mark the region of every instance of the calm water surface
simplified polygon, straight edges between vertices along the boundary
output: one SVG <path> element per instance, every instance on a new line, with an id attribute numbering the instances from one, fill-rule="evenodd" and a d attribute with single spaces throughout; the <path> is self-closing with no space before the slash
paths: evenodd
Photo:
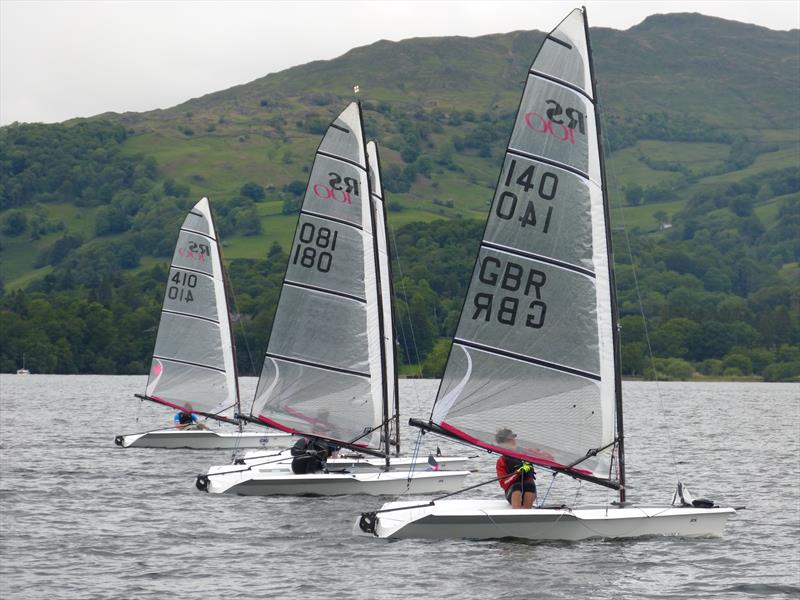
<path id="1" fill-rule="evenodd" d="M 678 475 L 696 495 L 747 508 L 730 521 L 723 539 L 688 540 L 656 538 L 620 542 L 534 543 L 499 541 L 389 541 L 351 535 L 356 514 L 378 507 L 384 499 L 359 496 L 327 498 L 256 498 L 207 495 L 194 489 L 194 475 L 230 459 L 229 451 L 123 450 L 113 445 L 114 434 L 135 432 L 170 423 L 173 414 L 154 405 L 143 406 L 131 396 L 144 389 L 145 377 L 2 375 L 0 383 L 0 598 L 365 598 L 550 599 L 573 598 L 747 598 L 800 597 L 800 386 L 789 384 L 624 384 L 630 499 L 639 502 L 669 502 Z M 614 499 L 605 489 L 558 477 L 547 500 L 574 502 Z M 427 416 L 437 382 L 405 381 L 400 383 L 405 416 Z M 467 483 L 492 477 L 494 458 L 481 454 Z M 424 448 L 474 454 L 473 450 L 425 436 Z M 494 484 L 468 493 L 473 496 L 500 496 Z M 405 450 L 411 450 L 417 432 L 405 431 Z M 243 380 L 243 397 L 252 392 L 256 380 Z M 546 490 L 551 476 L 540 473 L 539 490 Z"/>

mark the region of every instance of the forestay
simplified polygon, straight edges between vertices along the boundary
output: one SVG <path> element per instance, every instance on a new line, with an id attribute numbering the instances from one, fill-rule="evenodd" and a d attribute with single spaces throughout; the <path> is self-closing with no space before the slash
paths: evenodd
<path id="1" fill-rule="evenodd" d="M 251 414 L 265 423 L 287 432 L 311 435 L 346 442 L 376 446 L 380 437 L 377 430 L 383 422 L 383 374 L 375 254 L 365 147 L 359 106 L 352 102 L 329 127 L 317 151 L 289 255 L 289 261 Z"/>
<path id="2" fill-rule="evenodd" d="M 432 414 L 432 421 L 450 433 L 473 444 L 551 467 L 566 467 L 580 461 L 571 472 L 615 484 L 611 461 L 615 438 L 615 356 L 607 227 L 592 80 L 583 13 L 576 9 L 544 40 L 529 73 L 449 359 Z M 496 431 L 508 427 L 518 434 L 516 452 L 497 447 Z M 597 456 L 586 456 L 602 448 Z"/>
<path id="3" fill-rule="evenodd" d="M 208 415 L 223 419 L 232 418 L 237 410 L 238 392 L 229 314 L 225 291 L 224 272 L 215 229 L 208 200 L 204 198 L 189 211 L 180 230 L 170 269 L 146 391 L 148 398 L 184 411 Z"/>

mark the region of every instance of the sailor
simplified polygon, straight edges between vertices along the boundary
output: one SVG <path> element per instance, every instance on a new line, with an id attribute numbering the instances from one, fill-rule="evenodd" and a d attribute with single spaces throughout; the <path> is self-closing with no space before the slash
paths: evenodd
<path id="1" fill-rule="evenodd" d="M 504 490 L 506 498 L 513 508 L 532 508 L 536 496 L 535 473 L 531 464 L 520 459 L 502 455 L 496 462 L 496 470 L 501 488 Z M 508 428 L 502 428 L 496 433 L 495 438 L 498 445 L 508 450 L 516 452 L 516 434 Z"/>
<path id="2" fill-rule="evenodd" d="M 338 451 L 338 447 L 317 439 L 303 437 L 297 441 L 291 450 L 291 454 L 294 458 L 291 467 L 294 474 L 310 474 L 326 470 L 326 460 Z"/>
<path id="3" fill-rule="evenodd" d="M 205 424 L 198 422 L 197 417 L 191 412 L 192 408 L 191 404 L 187 403 L 184 411 L 180 411 L 176 413 L 173 419 L 175 424 L 175 428 L 180 430 L 187 429 L 208 429 Z"/>

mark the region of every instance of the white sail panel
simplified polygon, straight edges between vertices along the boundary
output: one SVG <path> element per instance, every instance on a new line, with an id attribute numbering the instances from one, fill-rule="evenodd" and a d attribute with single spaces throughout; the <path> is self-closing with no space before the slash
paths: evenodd
<path id="1" fill-rule="evenodd" d="M 498 247 L 511 247 L 528 254 L 543 257 L 594 273 L 592 214 L 592 194 L 596 194 L 602 203 L 602 191 L 587 179 L 565 170 L 542 162 L 507 153 L 502 169 L 500 180 L 488 218 L 484 240 Z"/>
<path id="2" fill-rule="evenodd" d="M 385 206 L 381 181 L 379 159 L 377 145 L 374 141 L 370 141 L 367 145 L 371 195 L 375 217 L 375 238 L 378 256 L 378 274 L 380 283 L 384 328 L 383 338 L 386 376 L 387 380 L 387 404 L 390 411 L 395 411 L 395 426 L 398 421 L 399 404 L 398 400 L 396 352 L 395 339 L 394 318 L 392 306 L 393 292 L 391 275 L 389 249 Z M 394 432 L 395 439 L 399 439 L 399 431 Z"/>
<path id="3" fill-rule="evenodd" d="M 545 39 L 528 77 L 459 324 L 431 419 L 448 432 L 476 445 L 552 467 L 572 467 L 572 472 L 600 479 L 614 478 L 610 468 L 615 434 L 615 380 L 610 281 L 602 175 L 583 12 L 575 11 Z M 516 452 L 497 446 L 495 435 L 501 428 L 510 428 L 518 434 Z"/>
<path id="4" fill-rule="evenodd" d="M 232 337 L 225 293 L 224 273 L 208 201 L 204 198 L 194 206 L 187 216 L 181 228 L 170 269 L 146 392 L 148 397 L 179 409 L 227 418 L 234 416 L 238 399 Z"/>
<path id="5" fill-rule="evenodd" d="M 364 227 L 363 211 L 367 205 L 368 187 L 365 171 L 359 166 L 353 164 L 347 160 L 320 154 L 315 158 L 302 206 L 305 213 L 312 215 L 320 215 L 354 224 L 358 227 Z M 340 134 L 339 130 L 333 130 Z"/>
<path id="6" fill-rule="evenodd" d="M 480 251 L 475 275 L 469 289 L 455 341 L 465 341 L 516 354 L 600 377 L 597 313 L 594 279 L 584 274 L 521 256 L 512 252 L 500 251 L 484 246 Z"/>
<path id="7" fill-rule="evenodd" d="M 357 444 L 368 444 L 372 438 L 372 434 L 361 436 L 373 427 L 373 408 L 371 399 L 371 383 L 369 378 L 356 374 L 344 373 L 283 360 L 267 355 L 255 397 L 268 397 L 272 408 L 269 414 L 280 418 L 275 424 L 281 428 L 316 434 L 327 438 L 353 442 Z"/>
<path id="8" fill-rule="evenodd" d="M 577 87 L 591 99 L 593 95 L 588 50 L 583 13 L 579 10 L 574 10 L 545 38 L 532 66 L 531 70 L 543 75 Z"/>
<path id="9" fill-rule="evenodd" d="M 509 150 L 570 167 L 596 182 L 600 182 L 600 166 L 597 157 L 597 136 L 592 101 L 573 89 L 550 81 L 530 73 L 509 146 Z"/>
<path id="10" fill-rule="evenodd" d="M 359 107 L 354 102 L 331 124 L 320 145 L 313 165 L 290 253 L 289 262 L 252 411 L 264 422 L 284 430 L 350 442 L 358 436 L 358 444 L 377 446 L 378 433 L 362 436 L 364 431 L 378 428 L 382 422 L 383 379 L 381 365 L 381 346 L 374 242 L 365 150 Z"/>
<path id="11" fill-rule="evenodd" d="M 561 371 L 502 356 L 455 343 L 449 360 L 453 366 L 447 370 L 434 411 L 433 420 L 440 423 L 446 414 L 446 423 L 458 423 L 458 430 L 473 440 L 493 440 L 499 422 L 519 433 L 518 448 L 525 454 L 548 466 L 567 465 L 584 457 L 587 449 L 602 447 L 609 436 L 613 436 L 613 424 L 603 421 L 600 381 L 566 374 Z M 604 453 L 581 463 L 579 469 L 590 472 L 608 472 L 610 454 Z"/>

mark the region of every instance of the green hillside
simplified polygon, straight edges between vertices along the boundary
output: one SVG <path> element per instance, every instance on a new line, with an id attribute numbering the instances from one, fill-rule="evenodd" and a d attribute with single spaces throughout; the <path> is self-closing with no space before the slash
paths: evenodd
<path id="1" fill-rule="evenodd" d="M 441 248 L 466 255 L 453 276 L 463 284 L 474 250 L 452 230 L 485 217 L 527 69 L 544 34 L 522 31 L 471 38 L 455 37 L 384 41 L 351 50 L 335 60 L 312 62 L 168 108 L 144 113 L 109 114 L 59 125 L 14 125 L 0 129 L 0 279 L 8 301 L 21 289 L 52 302 L 59 292 L 75 291 L 66 304 L 80 301 L 79 289 L 110 300 L 136 277 L 153 288 L 153 298 L 129 303 L 127 310 L 153 311 L 159 300 L 158 266 L 168 258 L 183 211 L 201 196 L 211 197 L 237 292 L 244 298 L 244 312 L 263 330 L 271 321 L 272 288 L 256 277 L 275 241 L 286 249 L 293 233 L 298 196 L 302 194 L 313 153 L 327 124 L 353 98 L 352 85 L 359 84 L 367 133 L 381 144 L 390 225 L 400 235 L 415 223 L 450 222 L 450 230 L 435 228 Z M 796 342 L 797 305 L 791 305 L 784 289 L 797 289 L 798 227 L 800 132 L 800 31 L 781 32 L 695 14 L 653 16 L 627 31 L 594 29 L 592 36 L 607 147 L 607 168 L 618 262 L 630 262 L 622 227 L 631 237 L 634 256 L 653 289 L 643 289 L 646 307 L 658 328 L 677 316 L 659 282 L 677 273 L 677 287 L 735 296 L 753 305 L 737 319 L 749 323 L 760 338 L 735 338 L 769 346 Z M 409 288 L 418 294 L 418 320 L 426 301 L 437 314 L 431 336 L 452 334 L 451 315 L 464 291 L 457 285 L 437 289 L 442 272 L 399 242 L 400 267 L 411 273 Z M 789 337 L 773 336 L 758 320 L 783 303 L 789 311 Z M 136 372 L 142 356 L 103 363 L 104 370 Z M 746 257 L 766 275 L 751 286 L 739 265 Z M 659 356 L 699 359 L 668 345 Z M 677 251 L 702 264 L 665 260 Z M 622 297 L 633 288 L 621 266 Z M 648 293 L 663 295 L 663 300 L 647 306 Z M 424 289 L 429 283 L 438 295 L 435 299 Z M 20 352 L 8 351 L 7 362 Z"/>

